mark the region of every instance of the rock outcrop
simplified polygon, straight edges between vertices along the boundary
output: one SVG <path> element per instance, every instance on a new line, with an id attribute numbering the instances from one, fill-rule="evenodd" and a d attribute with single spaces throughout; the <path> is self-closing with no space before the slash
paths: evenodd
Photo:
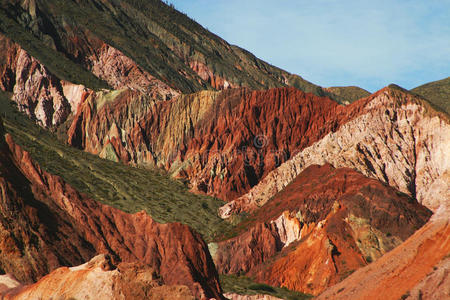
<path id="1" fill-rule="evenodd" d="M 71 112 L 75 113 L 79 104 L 91 91 L 82 85 L 68 82 L 55 75 L 45 66 L 16 43 L 0 34 L 0 60 L 6 62 L 0 66 L 0 88 L 4 91 L 12 93 L 12 100 L 18 104 L 18 108 L 44 127 L 57 127 L 67 119 Z M 165 100 L 178 96 L 178 92 L 141 69 L 135 62 L 113 47 L 85 34 L 79 40 L 74 38 L 74 43 L 84 41 L 84 45 L 71 45 L 77 60 L 94 75 L 104 80 L 113 88 L 119 90 L 128 89 L 135 90 L 147 95 L 152 99 Z"/>
<path id="2" fill-rule="evenodd" d="M 311 166 L 304 170 L 292 183 L 239 225 L 237 229 L 238 235 L 233 238 L 217 243 L 213 258 L 220 273 L 246 273 L 265 283 L 276 286 L 282 286 L 305 293 L 318 294 L 328 287 L 338 282 L 359 268 L 381 257 L 411 235 L 425 223 L 431 215 L 430 211 L 405 194 L 401 193 L 377 180 L 368 178 L 353 170 L 346 168 L 334 169 L 331 165 Z"/>
<path id="3" fill-rule="evenodd" d="M 61 267 L 44 277 L 34 284 L 26 286 L 18 286 L 0 292 L 1 299 L 10 300 L 43 299 L 88 299 L 111 300 L 171 299 L 186 300 L 194 300 L 195 298 L 187 286 L 177 286 L 163 285 L 158 277 L 156 272 L 152 268 L 136 263 L 120 263 L 117 267 L 108 255 L 98 255 L 85 264 L 74 267 Z"/>
<path id="4" fill-rule="evenodd" d="M 425 101 L 396 87 L 389 87 L 381 90 L 368 98 L 362 99 L 344 108 L 346 112 L 352 112 L 357 108 L 359 112 L 357 116 L 349 120 L 308 147 L 302 148 L 287 161 L 264 178 L 246 194 L 222 208 L 220 213 L 223 218 L 242 211 L 251 211 L 264 204 L 274 195 L 280 191 L 308 166 L 314 164 L 330 163 L 335 167 L 350 167 L 369 177 L 376 178 L 415 198 L 430 209 L 435 210 L 441 205 L 448 205 L 450 200 L 450 190 L 448 186 L 450 171 L 450 132 L 450 121 L 447 115 L 436 111 Z M 345 114 L 336 116 L 341 118 Z"/>
<path id="5" fill-rule="evenodd" d="M 340 283 L 324 291 L 317 299 L 400 299 L 446 299 L 450 294 L 448 288 L 448 255 L 450 251 L 450 212 L 448 207 L 441 206 L 428 223 L 398 247 L 388 253 L 372 264 L 359 270 Z"/>
<path id="6" fill-rule="evenodd" d="M 376 178 L 414 197 L 432 209 L 437 209 L 442 199 L 448 198 L 447 182 L 450 171 L 447 149 L 450 133 L 448 116 L 435 112 L 424 100 L 395 88 L 386 88 L 371 96 L 344 107 L 327 98 L 321 98 L 290 88 L 255 92 L 240 89 L 220 92 L 203 92 L 160 103 L 156 103 L 133 91 L 115 92 L 116 97 L 96 95 L 81 104 L 68 133 L 70 144 L 103 157 L 136 165 L 162 167 L 177 177 L 188 179 L 194 191 L 204 192 L 228 200 L 238 199 L 224 207 L 220 213 L 223 218 L 242 211 L 250 211 L 262 205 L 291 181 L 308 165 L 328 162 L 337 167 L 351 167 L 368 176 Z"/>
<path id="7" fill-rule="evenodd" d="M 251 91 L 243 89 L 237 89 L 220 92 L 204 92 L 180 97 L 170 101 L 155 103 L 131 92 L 124 92 L 115 98 L 109 97 L 107 102 L 96 95 L 82 103 L 74 119 L 68 134 L 70 144 L 95 154 L 111 152 L 120 160 L 137 165 L 151 165 L 165 168 L 177 177 L 189 179 L 194 190 L 207 193 L 224 199 L 231 200 L 247 191 L 267 174 L 292 156 L 295 151 L 311 145 L 339 126 L 336 116 L 344 112 L 344 108 L 328 98 L 322 98 L 307 94 L 293 88 L 283 88 L 264 91 Z M 357 114 L 357 108 L 341 118 L 346 120 Z M 95 103 L 106 103 L 101 106 Z"/>
<path id="8" fill-rule="evenodd" d="M 265 89 L 291 85 L 306 91 L 312 91 L 319 95 L 325 95 L 322 89 L 298 76 L 290 74 L 259 59 L 247 51 L 228 43 L 164 2 L 159 0 L 153 0 L 139 3 L 127 1 L 76 1 L 63 4 L 53 0 L 41 0 L 29 1 L 11 0 L 0 5 L 0 12 L 5 21 L 15 24 L 10 26 L 2 26 L 2 31 L 12 38 L 20 30 L 29 32 L 28 42 L 32 37 L 42 42 L 42 53 L 50 49 L 60 53 L 73 62 L 82 65 L 115 86 L 115 80 L 124 80 L 133 85 L 150 82 L 151 90 L 154 85 L 164 86 L 183 93 L 190 93 L 208 89 L 226 89 L 232 87 L 246 87 L 254 89 Z M 164 88 L 161 96 L 173 94 Z M 137 68 L 128 63 L 132 61 L 136 63 Z"/>
<path id="9" fill-rule="evenodd" d="M 103 41 L 88 30 L 83 30 L 78 27 L 72 27 L 65 25 L 63 34 L 69 38 L 65 42 L 66 50 L 70 56 L 97 77 L 108 83 L 113 89 L 118 90 L 127 88 L 139 91 L 155 99 L 162 100 L 168 100 L 179 95 L 179 91 L 151 75 L 141 67 L 131 58 L 127 56 L 121 51 Z"/>
<path id="10" fill-rule="evenodd" d="M 446 255 L 436 266 L 433 267 L 433 271 L 429 273 L 413 288 L 408 292 L 405 293 L 410 295 L 406 299 L 410 300 L 417 299 L 446 299 L 450 298 L 450 255 Z"/>
<path id="11" fill-rule="evenodd" d="M 0 168 L 1 172 L 0 183 L 2 193 L 0 205 L 2 213 L 0 217 L 0 271 L 11 274 L 22 283 L 31 283 L 61 266 L 74 266 L 84 263 L 97 254 L 110 254 L 114 262 L 139 263 L 150 266 L 161 278 L 162 283 L 170 285 L 184 285 L 189 287 L 194 296 L 201 298 L 208 297 L 221 298 L 218 276 L 206 245 L 201 236 L 188 227 L 179 223 L 159 224 L 154 221 L 144 212 L 131 215 L 94 201 L 81 195 L 59 177 L 47 173 L 32 161 L 29 154 L 14 143 L 10 135 L 6 135 L 5 142 L 1 133 Z"/>
<path id="12" fill-rule="evenodd" d="M 71 106 L 75 106 L 80 99 L 73 99 L 69 102 L 64 92 L 64 87 L 67 83 L 61 80 L 54 75 L 44 66 L 18 45 L 0 33 L 0 61 L 5 62 L 0 65 L 0 88 L 5 91 L 12 93 L 12 100 L 16 102 L 20 111 L 22 111 L 45 127 L 58 126 L 66 120 L 71 111 Z"/>

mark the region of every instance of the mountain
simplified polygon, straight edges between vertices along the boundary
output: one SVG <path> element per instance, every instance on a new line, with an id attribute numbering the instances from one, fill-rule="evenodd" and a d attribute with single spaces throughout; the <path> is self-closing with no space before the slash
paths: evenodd
<path id="1" fill-rule="evenodd" d="M 344 87 L 329 87 L 324 89 L 328 94 L 329 97 L 339 101 L 340 102 L 347 104 L 352 103 L 357 100 L 370 96 L 369 92 L 359 87 L 355 86 L 348 86 Z"/>
<path id="2" fill-rule="evenodd" d="M 356 299 L 447 299 L 450 295 L 449 285 L 450 281 L 449 270 L 450 237 L 449 209 L 442 207 L 431 219 L 427 224 L 402 244 L 372 264 L 357 271 L 340 283 L 321 294 L 317 299 L 346 299 L 350 297 Z"/>
<path id="3" fill-rule="evenodd" d="M 144 212 L 131 215 L 92 200 L 80 194 L 60 178 L 44 171 L 31 159 L 29 153 L 22 150 L 8 134 L 4 141 L 2 132 L 1 151 L 1 185 L 3 193 L 1 205 L 2 216 L 0 226 L 2 236 L 0 266 L 1 271 L 12 275 L 21 282 L 30 283 L 40 278 L 60 266 L 73 266 L 87 261 L 98 253 L 110 254 L 114 261 L 128 263 L 140 263 L 152 267 L 163 283 L 171 285 L 175 284 L 188 286 L 196 297 L 222 297 L 217 273 L 205 243 L 199 235 L 187 226 L 178 223 L 168 224 L 159 224 L 154 221 Z"/>
<path id="4" fill-rule="evenodd" d="M 158 0 L 146 1 L 119 0 L 103 1 L 94 0 L 74 1 L 16 1 L 1 1 L 0 12 L 0 62 L 0 86 L 2 90 L 13 93 L 13 100 L 19 104 L 19 108 L 45 127 L 56 127 L 63 123 L 81 100 L 81 93 L 90 90 L 115 89 L 132 89 L 160 100 L 168 100 L 183 94 L 207 90 L 220 90 L 239 87 L 258 89 L 292 86 L 306 92 L 311 92 L 318 96 L 327 96 L 341 102 L 345 98 L 340 89 L 335 94 L 309 82 L 297 75 L 290 74 L 259 59 L 243 49 L 229 44 L 173 8 Z"/>
<path id="5" fill-rule="evenodd" d="M 195 190 L 225 199 L 230 200 L 245 193 L 264 176 L 278 165 L 288 159 L 295 149 L 308 146 L 322 137 L 336 126 L 335 122 L 329 121 L 340 108 L 337 103 L 327 98 L 322 98 L 291 88 L 282 88 L 263 91 L 253 91 L 245 89 L 237 89 L 219 92 L 206 91 L 179 97 L 173 100 L 156 103 L 132 91 L 119 92 L 106 95 L 96 93 L 86 97 L 85 101 L 79 105 L 78 110 L 67 133 L 69 144 L 92 153 L 140 166 L 156 166 L 164 168 L 175 176 L 188 179 Z M 276 148 L 278 152 L 270 152 Z"/>
<path id="6" fill-rule="evenodd" d="M 422 85 L 411 90 L 413 92 L 423 97 L 428 100 L 440 109 L 444 110 L 448 114 L 450 114 L 450 77 L 437 81 L 432 82 Z"/>
<path id="7" fill-rule="evenodd" d="M 450 118 L 444 110 L 447 99 L 445 89 L 447 79 L 408 91 L 393 84 L 372 94 L 355 86 L 323 88 L 260 60 L 248 52 L 221 39 L 162 1 L 118 0 L 13 0 L 0 3 L 0 112 L 3 126 L 0 132 L 0 296 L 9 299 L 48 298 L 155 299 L 223 299 L 224 295 L 233 299 L 307 299 L 314 295 L 327 298 L 410 297 L 447 293 L 437 287 L 448 279 L 448 220 L 450 169 Z M 395 292 L 385 280 L 396 281 Z"/>
<path id="8" fill-rule="evenodd" d="M 447 114 L 437 111 L 425 100 L 395 86 L 385 88 L 370 96 L 345 107 L 340 107 L 343 113 L 335 115 L 326 122 L 335 122 L 340 125 L 325 133 L 322 139 L 308 147 L 300 148 L 290 159 L 268 174 L 246 194 L 232 201 L 222 208 L 220 213 L 222 217 L 226 218 L 233 214 L 252 210 L 265 203 L 288 184 L 309 165 L 316 164 L 330 163 L 336 168 L 349 167 L 357 170 L 363 174 L 380 180 L 415 198 L 430 209 L 435 210 L 441 205 L 448 205 L 449 194 L 448 185 L 450 168 L 447 150 L 450 146 L 450 120 Z"/>
<path id="9" fill-rule="evenodd" d="M 397 246 L 424 224 L 432 213 L 413 199 L 374 179 L 370 179 L 351 169 L 345 168 L 335 169 L 330 164 L 321 166 L 314 165 L 307 168 L 290 184 L 254 213 L 249 215 L 236 229 L 237 236 L 209 246 L 219 272 L 235 274 L 246 274 L 266 283 L 316 295 L 329 286 L 338 282 L 359 268 L 377 259 Z"/>
<path id="10" fill-rule="evenodd" d="M 122 263 L 115 265 L 111 260 L 110 256 L 106 255 L 98 255 L 85 264 L 74 267 L 62 267 L 57 269 L 41 279 L 35 284 L 23 286 L 18 282 L 5 275 L 0 276 L 0 284 L 4 282 L 8 284 L 10 288 L 0 293 L 3 299 L 25 299 L 46 299 L 59 298 L 62 293 L 68 299 L 85 299 L 90 297 L 95 294 L 96 299 L 160 299 L 164 298 L 173 299 L 184 299 L 194 300 L 195 298 L 192 293 L 186 286 L 178 285 L 163 285 L 154 270 L 148 267 L 132 264 Z"/>
<path id="11" fill-rule="evenodd" d="M 138 68 L 127 75 L 127 79 L 147 77 L 157 83 L 164 83 L 178 92 L 187 93 L 208 89 L 220 89 L 244 86 L 256 89 L 284 86 L 292 81 L 293 85 L 308 91 L 322 92 L 320 88 L 300 78 L 268 64 L 258 59 L 250 53 L 236 46 L 232 46 L 173 8 L 158 0 L 146 1 L 115 1 L 83 0 L 70 2 L 33 0 L 24 2 L 18 1 L 3 1 L 1 30 L 25 48 L 24 40 L 33 45 L 36 41 L 43 46 L 35 58 L 41 60 L 40 56 L 56 52 L 63 63 L 77 64 L 105 81 L 116 89 L 125 83 L 116 84 L 118 72 L 109 72 L 120 67 L 115 63 L 118 55 L 123 57 L 125 63 L 137 63 Z M 144 86 L 153 91 L 152 82 L 145 82 Z M 93 79 L 86 82 L 78 81 L 74 83 L 87 85 Z M 100 86 L 94 84 L 89 87 Z"/>
<path id="12" fill-rule="evenodd" d="M 38 126 L 24 115 L 15 110 L 6 96 L 0 93 L 0 108 L 2 112 L 5 129 L 23 149 L 30 153 L 33 159 L 45 170 L 52 174 L 59 176 L 78 191 L 101 203 L 113 206 L 128 213 L 133 214 L 144 210 L 160 223 L 175 222 L 181 222 L 190 226 L 202 234 L 205 239 L 210 241 L 216 233 L 225 230 L 229 227 L 226 223 L 217 216 L 217 210 L 224 202 L 214 198 L 192 194 L 183 183 L 170 178 L 162 172 L 154 170 L 134 168 L 99 158 L 63 144 L 54 135 Z"/>

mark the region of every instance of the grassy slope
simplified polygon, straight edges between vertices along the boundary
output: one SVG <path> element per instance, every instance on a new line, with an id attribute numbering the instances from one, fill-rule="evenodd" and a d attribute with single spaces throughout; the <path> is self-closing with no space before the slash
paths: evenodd
<path id="1" fill-rule="evenodd" d="M 283 288 L 274 287 L 264 284 L 255 283 L 252 279 L 244 276 L 230 275 L 220 275 L 220 279 L 222 287 L 225 293 L 235 293 L 243 295 L 248 295 L 265 294 L 277 297 L 282 299 L 295 300 L 304 300 L 312 298 L 312 296 L 298 292 L 293 291 Z"/>
<path id="2" fill-rule="evenodd" d="M 89 88 L 96 90 L 104 88 L 109 88 L 108 84 L 95 76 L 91 73 L 69 59 L 62 54 L 45 45 L 42 41 L 37 38 L 13 20 L 7 16 L 4 10 L 0 9 L 0 33 L 4 34 L 20 45 L 25 50 L 31 55 L 39 60 L 44 65 L 55 75 L 60 78 L 67 81 L 78 84 L 83 84 Z"/>
<path id="3" fill-rule="evenodd" d="M 76 2 L 61 0 L 37 0 L 39 19 L 30 21 L 30 16 L 17 4 L 19 0 L 1 0 L 0 12 L 2 10 L 0 29 L 9 37 L 21 44 L 25 48 L 30 48 L 34 45 L 39 45 L 38 50 L 31 53 L 51 68 L 52 62 L 42 58 L 53 56 L 57 52 L 48 45 L 54 44 L 59 52 L 57 59 L 68 66 L 62 69 L 75 71 L 64 78 L 77 77 L 77 73 L 84 74 L 79 66 L 72 68 L 75 60 L 69 63 L 67 58 L 71 57 L 67 52 L 65 25 L 89 31 L 90 33 L 117 48 L 133 59 L 148 72 L 185 93 L 211 88 L 207 82 L 199 83 L 200 78 L 185 64 L 193 60 L 206 64 L 214 73 L 231 81 L 255 89 L 262 89 L 285 86 L 284 75 L 288 78 L 290 85 L 307 92 L 312 92 L 320 96 L 326 95 L 322 89 L 298 76 L 290 74 L 259 59 L 249 52 L 236 46 L 231 45 L 183 14 L 159 0 L 122 0 L 118 1 L 80 0 Z M 37 37 L 41 40 L 40 44 L 36 43 Z M 49 43 L 50 36 L 54 43 Z M 76 82 L 81 80 L 70 80 Z"/>
<path id="4" fill-rule="evenodd" d="M 326 89 L 327 92 L 332 94 L 331 97 L 336 100 L 340 102 L 349 101 L 347 102 L 352 103 L 357 100 L 366 97 L 368 97 L 371 93 L 359 87 L 355 86 L 345 86 L 343 87 L 330 87 Z"/>
<path id="5" fill-rule="evenodd" d="M 217 216 L 217 208 L 223 205 L 222 201 L 211 197 L 192 194 L 181 182 L 171 179 L 166 175 L 151 170 L 134 168 L 109 161 L 62 144 L 52 134 L 36 125 L 25 116 L 14 109 L 6 95 L 2 92 L 0 96 L 0 110 L 4 123 L 6 131 L 12 135 L 15 141 L 31 154 L 34 159 L 47 171 L 60 176 L 79 191 L 88 195 L 96 200 L 130 213 L 146 210 L 154 219 L 160 222 L 179 222 L 184 223 L 192 227 L 202 234 L 206 241 L 210 241 L 216 233 L 227 229 L 229 225 Z"/>
<path id="6" fill-rule="evenodd" d="M 448 114 L 450 114 L 450 77 L 437 81 L 432 82 L 422 85 L 411 90 L 414 93 L 420 95 L 432 103 L 440 108 Z"/>

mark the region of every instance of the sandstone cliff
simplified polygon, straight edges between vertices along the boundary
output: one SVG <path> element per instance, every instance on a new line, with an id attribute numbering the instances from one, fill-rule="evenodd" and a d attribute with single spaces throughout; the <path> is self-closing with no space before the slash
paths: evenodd
<path id="1" fill-rule="evenodd" d="M 347 168 L 335 169 L 330 165 L 308 167 L 290 184 L 267 203 L 237 227 L 238 236 L 215 244 L 213 257 L 219 272 L 239 274 L 243 272 L 255 276 L 257 280 L 276 286 L 281 286 L 306 293 L 317 294 L 341 280 L 359 268 L 377 259 L 398 245 L 423 225 L 431 215 L 430 211 L 416 202 L 411 198 L 374 179 L 370 179 L 353 170 Z"/>
<path id="2" fill-rule="evenodd" d="M 32 285 L 22 286 L 17 282 L 8 289 L 4 291 L 0 291 L 0 295 L 4 300 L 49 299 L 86 299 L 115 300 L 138 300 L 147 299 L 152 300 L 163 299 L 186 300 L 194 300 L 195 298 L 187 286 L 163 285 L 154 270 L 147 266 L 140 265 L 139 263 L 122 263 L 116 266 L 107 255 L 99 255 L 82 265 L 74 267 L 63 267 L 59 268 Z M 0 283 L 9 279 L 8 275 L 0 276 Z"/>
<path id="3" fill-rule="evenodd" d="M 293 88 L 283 88 L 264 91 L 251 91 L 244 89 L 237 89 L 220 92 L 210 92 L 206 91 L 191 95 L 181 96 L 174 100 L 156 103 L 152 100 L 130 91 L 116 92 L 110 96 L 96 94 L 81 103 L 68 134 L 70 144 L 103 157 L 109 152 L 114 159 L 137 165 L 163 167 L 175 176 L 189 179 L 194 190 L 204 192 L 224 199 L 231 200 L 247 191 L 271 171 L 291 157 L 296 149 L 302 149 L 311 145 L 339 126 L 339 121 L 334 116 L 344 113 L 344 108 L 328 98 L 322 98 L 307 94 Z M 357 108 L 341 118 L 342 122 L 357 114 Z"/>
<path id="4" fill-rule="evenodd" d="M 448 115 L 436 111 L 425 101 L 398 88 L 388 86 L 368 98 L 362 99 L 344 108 L 347 114 L 357 109 L 359 114 L 334 130 L 329 132 L 320 140 L 308 147 L 302 148 L 289 160 L 269 174 L 246 194 L 222 208 L 220 214 L 225 218 L 236 212 L 253 210 L 267 202 L 274 195 L 280 191 L 309 165 L 329 163 L 336 167 L 350 167 L 369 177 L 376 178 L 415 198 L 430 209 L 435 210 L 441 205 L 448 205 L 450 200 L 450 191 L 448 187 L 450 172 L 450 132 L 450 124 Z"/>
<path id="5" fill-rule="evenodd" d="M 60 266 L 71 266 L 78 265 L 87 261 L 97 254 L 104 253 L 110 254 L 114 262 L 137 262 L 150 266 L 161 277 L 162 283 L 172 285 L 187 285 L 196 297 L 221 297 L 217 273 L 205 243 L 199 235 L 188 227 L 179 223 L 165 224 L 157 224 L 144 212 L 131 215 L 105 205 L 100 204 L 81 195 L 60 178 L 44 171 L 30 159 L 30 155 L 14 143 L 9 134 L 4 142 L 2 132 L 1 137 L 0 166 L 1 172 L 0 182 L 2 187 L 0 229 L 1 240 L 0 267 L 2 272 L 10 273 L 22 283 L 30 283 L 40 278 Z"/>
<path id="6" fill-rule="evenodd" d="M 449 278 L 448 273 L 448 255 L 450 251 L 450 212 L 448 208 L 442 206 L 427 224 L 419 230 L 401 245 L 370 265 L 357 271 L 345 280 L 322 293 L 317 299 L 403 299 L 446 299 L 450 294 L 448 287 Z"/>

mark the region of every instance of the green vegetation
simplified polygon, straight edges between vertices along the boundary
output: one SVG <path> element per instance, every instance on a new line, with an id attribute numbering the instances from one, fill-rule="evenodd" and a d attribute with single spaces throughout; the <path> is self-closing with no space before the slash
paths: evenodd
<path id="1" fill-rule="evenodd" d="M 131 58 L 140 66 L 154 76 L 185 93 L 189 93 L 212 88 L 208 82 L 199 82 L 199 77 L 187 64 L 194 61 L 204 64 L 216 75 L 226 79 L 236 85 L 249 87 L 255 89 L 262 89 L 286 86 L 285 77 L 289 80 L 289 85 L 323 97 L 325 93 L 320 87 L 305 80 L 299 76 L 290 74 L 259 59 L 244 49 L 229 44 L 171 6 L 159 0 L 83 1 L 74 2 L 62 0 L 36 1 L 38 12 L 37 16 L 31 16 L 21 8 L 18 0 L 10 1 L 5 0 L 1 2 L 0 30 L 7 36 L 15 40 L 62 78 L 75 82 L 83 83 L 88 86 L 103 87 L 102 83 L 87 77 L 86 70 L 79 66 L 80 61 L 74 57 L 72 40 L 77 36 L 78 48 L 85 51 L 90 46 L 83 44 L 87 40 L 98 38 L 118 49 Z M 67 33 L 67 27 L 74 31 Z M 56 61 L 48 60 L 54 56 Z"/>
<path id="2" fill-rule="evenodd" d="M 250 278 L 244 276 L 232 275 L 220 275 L 220 279 L 222 287 L 225 293 L 235 293 L 244 295 L 267 294 L 276 297 L 284 299 L 293 300 L 298 300 L 309 299 L 313 296 L 306 294 L 289 290 L 287 288 L 283 288 L 273 287 L 266 284 L 256 283 Z"/>
<path id="3" fill-rule="evenodd" d="M 326 94 L 331 98 L 341 103 L 347 103 L 345 102 L 351 103 L 355 102 L 355 101 L 365 97 L 368 97 L 371 93 L 359 87 L 355 86 L 346 86 L 342 87 L 331 87 L 326 89 Z"/>
<path id="4" fill-rule="evenodd" d="M 231 226 L 217 216 L 217 209 L 224 204 L 221 200 L 206 196 L 191 194 L 183 183 L 169 178 L 166 174 L 153 170 L 135 168 L 112 162 L 62 144 L 54 135 L 36 125 L 23 114 L 15 110 L 6 94 L 2 92 L 0 96 L 0 110 L 4 123 L 5 130 L 12 135 L 15 141 L 31 154 L 44 170 L 61 177 L 79 191 L 101 202 L 131 213 L 146 210 L 157 222 L 179 222 L 189 225 L 202 234 L 206 241 L 211 241 L 218 232 L 223 232 Z"/>
<path id="5" fill-rule="evenodd" d="M 0 33 L 4 34 L 17 43 L 32 56 L 39 60 L 39 62 L 47 67 L 51 73 L 61 79 L 78 84 L 82 84 L 89 88 L 96 90 L 109 88 L 108 84 L 95 76 L 90 72 L 66 57 L 61 53 L 53 49 L 37 38 L 8 16 L 4 8 L 0 7 Z M 1 61 L 1 55 L 6 53 L 6 49 L 1 49 L 0 58 Z"/>
<path id="6" fill-rule="evenodd" d="M 423 97 L 429 101 L 436 106 L 440 108 L 448 114 L 450 114 L 450 77 L 437 81 L 432 82 L 422 85 L 411 90 L 414 93 L 419 95 Z"/>

